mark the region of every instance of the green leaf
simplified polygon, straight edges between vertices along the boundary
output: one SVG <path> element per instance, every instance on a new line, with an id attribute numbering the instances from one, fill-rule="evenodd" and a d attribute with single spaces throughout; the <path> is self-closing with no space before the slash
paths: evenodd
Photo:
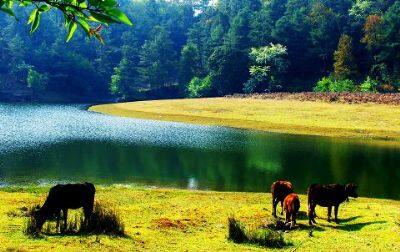
<path id="1" fill-rule="evenodd" d="M 39 25 L 41 16 L 39 11 L 36 11 L 35 16 L 32 22 L 30 33 L 33 34 L 31 33 L 35 32 Z"/>
<path id="2" fill-rule="evenodd" d="M 72 21 L 71 21 L 68 28 L 68 31 L 67 40 L 65 41 L 69 42 L 69 41 L 73 36 L 77 28 L 77 26 L 76 22 Z"/>
<path id="3" fill-rule="evenodd" d="M 28 20 L 28 24 L 31 24 L 35 19 L 36 15 L 38 11 L 37 9 L 34 9 L 31 13 Z"/>
<path id="4" fill-rule="evenodd" d="M 90 27 L 88 23 L 86 22 L 87 21 L 79 18 L 78 19 L 77 21 L 78 23 L 82 28 L 89 37 L 90 35 Z"/>
<path id="5" fill-rule="evenodd" d="M 106 10 L 106 13 L 111 16 L 119 22 L 129 25 L 133 25 L 127 16 L 121 11 L 117 9 L 108 9 L 110 10 Z"/>
<path id="6" fill-rule="evenodd" d="M 102 23 L 108 24 L 110 23 L 114 23 L 117 21 L 112 18 L 106 15 L 98 13 L 92 12 L 91 13 L 92 17 L 91 19 L 92 21 L 96 21 Z"/>
<path id="7" fill-rule="evenodd" d="M 38 11 L 42 12 L 46 12 L 46 11 L 50 10 L 50 6 L 46 4 L 42 5 L 38 8 Z"/>

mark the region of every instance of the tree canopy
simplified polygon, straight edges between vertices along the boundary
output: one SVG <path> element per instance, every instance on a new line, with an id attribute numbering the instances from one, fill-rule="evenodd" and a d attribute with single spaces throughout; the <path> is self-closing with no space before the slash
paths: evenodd
<path id="1" fill-rule="evenodd" d="M 31 20 L 29 29 L 6 15 L 0 15 L 0 94 L 13 91 L 28 90 L 34 92 L 36 99 L 48 99 L 60 96 L 75 100 L 108 99 L 129 100 L 171 98 L 190 96 L 218 96 L 244 92 L 299 91 L 311 91 L 320 79 L 322 90 L 368 90 L 386 92 L 398 92 L 400 84 L 400 0 L 221 0 L 217 1 L 171 0 L 118 0 L 118 4 L 112 0 L 98 1 L 100 16 L 90 10 L 96 7 L 97 1 L 74 2 L 53 0 L 57 2 L 28 1 L 26 8 L 10 5 L 10 1 L 0 0 L 2 10 L 24 21 Z M 89 25 L 89 35 L 79 22 L 83 18 Z M 80 4 L 86 7 L 63 7 L 59 3 Z M 104 40 L 104 45 L 93 40 L 87 39 L 87 35 Z M 40 16 L 40 28 L 33 25 L 36 15 Z M 113 24 L 118 23 L 130 24 L 130 18 L 134 26 Z M 59 29 L 67 24 L 67 31 Z M 64 43 L 67 37 L 70 43 Z"/>

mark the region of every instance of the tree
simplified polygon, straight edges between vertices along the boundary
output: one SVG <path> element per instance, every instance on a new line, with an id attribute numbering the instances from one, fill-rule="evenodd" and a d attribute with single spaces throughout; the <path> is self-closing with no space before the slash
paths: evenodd
<path id="1" fill-rule="evenodd" d="M 246 93 L 270 91 L 280 89 L 277 87 L 283 83 L 283 76 L 287 69 L 289 64 L 286 58 L 287 54 L 287 48 L 279 44 L 271 44 L 268 46 L 257 48 L 252 48 L 250 53 L 250 57 L 252 64 L 249 71 L 251 77 L 244 87 L 244 90 Z"/>
<path id="2" fill-rule="evenodd" d="M 124 23 L 128 25 L 133 25 L 126 15 L 118 9 L 118 3 L 114 0 L 65 0 L 61 1 L 53 0 L 0 0 L 0 11 L 16 17 L 13 7 L 15 5 L 22 7 L 34 8 L 29 16 L 28 22 L 31 26 L 30 31 L 32 33 L 36 31 L 39 26 L 42 14 L 51 10 L 56 9 L 62 12 L 65 20 L 65 25 L 68 31 L 67 42 L 71 39 L 79 25 L 83 30 L 90 37 L 94 36 L 102 42 L 102 38 L 100 34 L 101 25 L 96 28 L 90 28 L 95 23 L 105 24 L 116 23 Z"/>
<path id="3" fill-rule="evenodd" d="M 177 75 L 177 69 L 176 54 L 173 48 L 173 44 L 169 36 L 170 36 L 169 32 L 164 27 L 156 26 L 153 30 L 153 38 L 145 42 L 141 49 L 140 58 L 140 65 L 139 70 L 141 82 L 150 89 L 159 88 L 165 85 L 173 84 Z"/>
<path id="4" fill-rule="evenodd" d="M 33 90 L 34 96 L 38 91 L 42 91 L 45 90 L 46 87 L 49 79 L 47 73 L 43 74 L 36 71 L 31 67 L 30 67 L 28 71 L 27 78 L 27 86 Z"/>
<path id="5" fill-rule="evenodd" d="M 249 76 L 248 69 L 248 56 L 238 49 L 234 48 L 225 45 L 215 49 L 212 55 L 210 56 L 208 64 L 210 69 L 210 75 L 212 86 L 214 94 L 221 95 L 225 95 L 242 92 L 243 87 L 243 83 L 245 83 Z"/>
<path id="6" fill-rule="evenodd" d="M 187 93 L 186 92 L 186 85 L 191 81 L 194 76 L 198 76 L 200 73 L 200 60 L 199 51 L 196 45 L 192 43 L 189 43 L 182 48 L 181 56 L 179 64 L 179 76 L 180 92 L 183 94 Z"/>
<path id="7" fill-rule="evenodd" d="M 344 33 L 339 40 L 338 47 L 334 54 L 334 61 L 335 59 L 334 68 L 334 75 L 336 79 L 341 80 L 354 78 L 357 72 L 354 57 L 352 53 L 352 38 Z"/>

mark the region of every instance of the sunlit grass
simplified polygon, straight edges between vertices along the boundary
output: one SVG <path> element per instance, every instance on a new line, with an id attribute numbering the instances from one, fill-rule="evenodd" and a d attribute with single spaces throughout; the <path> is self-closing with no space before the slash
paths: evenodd
<path id="1" fill-rule="evenodd" d="M 274 221 L 271 216 L 270 193 L 236 193 L 195 191 L 164 189 L 150 189 L 138 187 L 98 187 L 96 200 L 105 204 L 116 211 L 124 224 L 126 236 L 120 237 L 106 235 L 78 234 L 63 235 L 52 232 L 39 238 L 32 238 L 23 233 L 27 218 L 27 207 L 43 203 L 47 194 L 46 190 L 31 188 L 16 190 L 0 191 L 0 250 L 79 251 L 97 250 L 116 251 L 198 251 L 216 251 L 220 250 L 235 251 L 264 251 L 260 245 L 237 244 L 228 240 L 228 228 L 227 219 L 232 215 L 249 230 L 261 229 Z M 400 231 L 399 219 L 400 215 L 400 205 L 399 201 L 360 198 L 341 205 L 338 218 L 343 222 L 338 224 L 326 222 L 326 209 L 317 207 L 317 228 L 312 229 L 308 226 L 306 216 L 306 195 L 301 195 L 301 213 L 298 219 L 299 228 L 285 233 L 283 238 L 292 245 L 284 248 L 291 250 L 341 250 L 345 251 L 354 250 L 400 250 L 400 240 L 396 238 Z M 80 212 L 75 210 L 70 213 L 72 222 Z"/>
<path id="2" fill-rule="evenodd" d="M 231 98 L 209 98 L 205 99 L 193 99 L 171 100 L 151 101 L 115 104 L 93 106 L 89 110 L 107 114 L 128 117 L 147 118 L 152 119 L 177 121 L 201 124 L 229 126 L 240 128 L 246 128 L 277 132 L 326 136 L 368 138 L 391 140 L 398 141 L 400 137 L 400 106 L 371 104 L 348 104 L 287 100 L 270 100 Z"/>

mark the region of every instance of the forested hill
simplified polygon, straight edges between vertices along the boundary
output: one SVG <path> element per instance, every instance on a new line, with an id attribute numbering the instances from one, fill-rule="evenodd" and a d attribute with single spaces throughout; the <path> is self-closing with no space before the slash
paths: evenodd
<path id="1" fill-rule="evenodd" d="M 133 27 L 117 24 L 104 27 L 101 33 L 105 41 L 105 45 L 87 38 L 80 32 L 70 42 L 66 43 L 62 20 L 58 13 L 53 11 L 42 15 L 41 26 L 33 35 L 29 35 L 29 27 L 24 23 L 30 11 L 18 8 L 17 15 L 20 21 L 0 13 L 0 99 L 19 97 L 38 100 L 62 100 L 87 101 L 109 99 L 122 99 L 129 100 L 166 98 L 190 96 L 217 96 L 244 92 L 295 91 L 312 90 L 318 80 L 325 76 L 344 83 L 340 88 L 356 90 L 375 83 L 381 90 L 393 92 L 398 90 L 400 81 L 400 1 L 388 0 L 230 0 L 211 1 L 203 0 L 193 1 L 119 0 L 121 7 L 134 23 Z"/>

